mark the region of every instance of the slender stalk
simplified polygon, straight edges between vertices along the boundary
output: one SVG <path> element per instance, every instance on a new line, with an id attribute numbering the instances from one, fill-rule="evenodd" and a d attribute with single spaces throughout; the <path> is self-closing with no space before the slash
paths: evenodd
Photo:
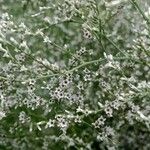
<path id="1" fill-rule="evenodd" d="M 150 25 L 150 21 L 147 17 L 143 11 L 140 7 L 136 0 L 130 0 L 132 4 L 136 7 L 139 12 L 147 23 L 149 25 Z"/>
<path id="2" fill-rule="evenodd" d="M 40 79 L 52 77 L 62 75 L 59 73 L 57 74 L 45 75 L 46 76 L 37 77 L 36 80 L 40 80 Z"/>
<path id="3" fill-rule="evenodd" d="M 99 63 L 105 61 L 107 61 L 107 59 L 105 58 L 101 59 L 100 59 L 89 61 L 90 62 L 85 62 L 82 64 L 78 66 L 73 68 L 73 69 L 67 71 L 65 70 L 64 69 L 63 73 L 60 73 L 48 75 L 36 78 L 38 79 L 47 78 L 55 76 L 63 75 L 64 74 L 71 73 L 75 71 L 79 70 L 79 69 L 92 64 Z M 112 59 L 117 61 L 118 60 L 132 60 L 139 63 L 143 63 L 139 60 L 137 60 L 133 58 L 129 57 L 115 57 Z"/>
<path id="4" fill-rule="evenodd" d="M 106 61 L 108 59 L 104 58 L 103 59 L 99 59 L 87 62 L 85 62 L 85 63 L 78 66 L 68 71 L 68 73 L 71 72 L 73 72 L 88 65 L 100 62 Z M 114 58 L 114 60 L 121 60 L 130 59 L 132 58 L 124 57 L 117 57 L 119 58 Z"/>
<path id="5" fill-rule="evenodd" d="M 24 51 L 20 49 L 18 50 L 24 53 L 33 60 L 37 62 L 47 69 L 52 71 L 52 72 L 56 73 L 59 72 L 46 65 L 41 61 L 40 61 L 35 58 L 30 54 L 29 54 Z M 6 43 L 14 47 L 15 49 L 15 46 L 11 43 L 7 41 L 6 42 Z M 18 63 L 16 59 L 12 57 L 12 59 L 15 59 L 17 63 Z"/>
<path id="6" fill-rule="evenodd" d="M 50 67 L 44 64 L 43 62 L 36 59 L 31 55 L 23 51 L 21 51 L 27 55 L 33 60 L 37 62 L 47 69 L 52 71 L 52 72 L 56 73 L 58 71 L 56 71 Z"/>
<path id="7" fill-rule="evenodd" d="M 51 43 L 50 44 L 58 48 L 59 52 L 61 49 L 63 52 L 64 49 L 60 46 L 53 42 Z M 85 62 L 81 59 L 80 59 L 75 55 L 70 52 L 70 55 L 82 63 L 83 63 Z"/>
<path id="8" fill-rule="evenodd" d="M 2 79 L 3 80 L 7 80 L 7 78 L 2 76 L 0 76 L 0 81 Z"/>
<path id="9" fill-rule="evenodd" d="M 102 34 L 105 39 L 111 44 L 115 47 L 113 48 L 115 48 L 119 51 L 125 56 L 128 57 L 127 53 L 126 53 L 117 46 L 114 42 L 114 41 L 107 37 L 105 33 Z"/>

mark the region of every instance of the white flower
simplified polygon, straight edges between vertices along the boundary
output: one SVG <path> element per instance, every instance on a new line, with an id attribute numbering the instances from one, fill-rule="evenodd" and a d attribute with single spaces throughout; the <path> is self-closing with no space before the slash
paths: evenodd
<path id="1" fill-rule="evenodd" d="M 20 28 L 24 28 L 25 30 L 26 26 L 22 21 L 21 24 L 19 26 Z"/>
<path id="2" fill-rule="evenodd" d="M 55 120 L 49 119 L 49 120 L 46 125 L 45 128 L 50 128 L 55 126 Z"/>
<path id="3" fill-rule="evenodd" d="M 5 112 L 1 111 L 0 112 L 0 120 L 6 116 Z"/>
<path id="4" fill-rule="evenodd" d="M 20 44 L 20 48 L 26 48 L 27 49 L 28 48 L 27 43 L 28 42 L 24 41 Z"/>
<path id="5" fill-rule="evenodd" d="M 44 39 L 44 41 L 42 42 L 47 43 L 52 43 L 48 36 L 45 36 Z"/>

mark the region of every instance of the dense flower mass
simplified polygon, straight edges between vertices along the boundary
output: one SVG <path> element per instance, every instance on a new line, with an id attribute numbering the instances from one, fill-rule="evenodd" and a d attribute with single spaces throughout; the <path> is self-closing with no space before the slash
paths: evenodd
<path id="1" fill-rule="evenodd" d="M 5 150 L 109 150 L 150 150 L 150 35 L 150 4 L 149 0 L 142 1 L 140 0 L 21 0 L 9 0 L 11 1 L 0 0 L 0 104 L 0 149 Z"/>

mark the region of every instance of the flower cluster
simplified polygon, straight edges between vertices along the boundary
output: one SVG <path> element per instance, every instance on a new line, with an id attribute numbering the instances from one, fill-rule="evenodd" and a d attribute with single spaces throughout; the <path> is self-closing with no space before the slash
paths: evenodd
<path id="1" fill-rule="evenodd" d="M 112 0 L 66 0 L 58 1 L 40 0 L 36 1 L 32 0 L 14 1 L 7 2 L 4 0 L 0 0 L 0 85 L 0 149 L 15 149 L 19 150 L 34 149 L 40 149 L 47 150 L 51 149 L 70 150 L 101 150 L 131 149 L 135 150 L 140 149 L 146 150 L 150 149 L 150 79 L 150 39 L 149 35 L 150 31 L 150 5 L 148 0 L 143 1 L 137 0 Z"/>

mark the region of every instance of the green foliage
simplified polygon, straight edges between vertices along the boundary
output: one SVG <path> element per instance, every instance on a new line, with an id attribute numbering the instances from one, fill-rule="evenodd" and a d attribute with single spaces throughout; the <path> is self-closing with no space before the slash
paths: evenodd
<path id="1" fill-rule="evenodd" d="M 150 15 L 149 1 L 131 0 L 28 0 L 0 0 L 0 101 L 0 149 L 5 150 L 24 150 L 28 149 L 47 150 L 79 150 L 118 150 L 124 150 L 128 149 L 137 150 L 146 150 L 150 149 L 150 64 L 150 25 L 149 21 Z"/>

